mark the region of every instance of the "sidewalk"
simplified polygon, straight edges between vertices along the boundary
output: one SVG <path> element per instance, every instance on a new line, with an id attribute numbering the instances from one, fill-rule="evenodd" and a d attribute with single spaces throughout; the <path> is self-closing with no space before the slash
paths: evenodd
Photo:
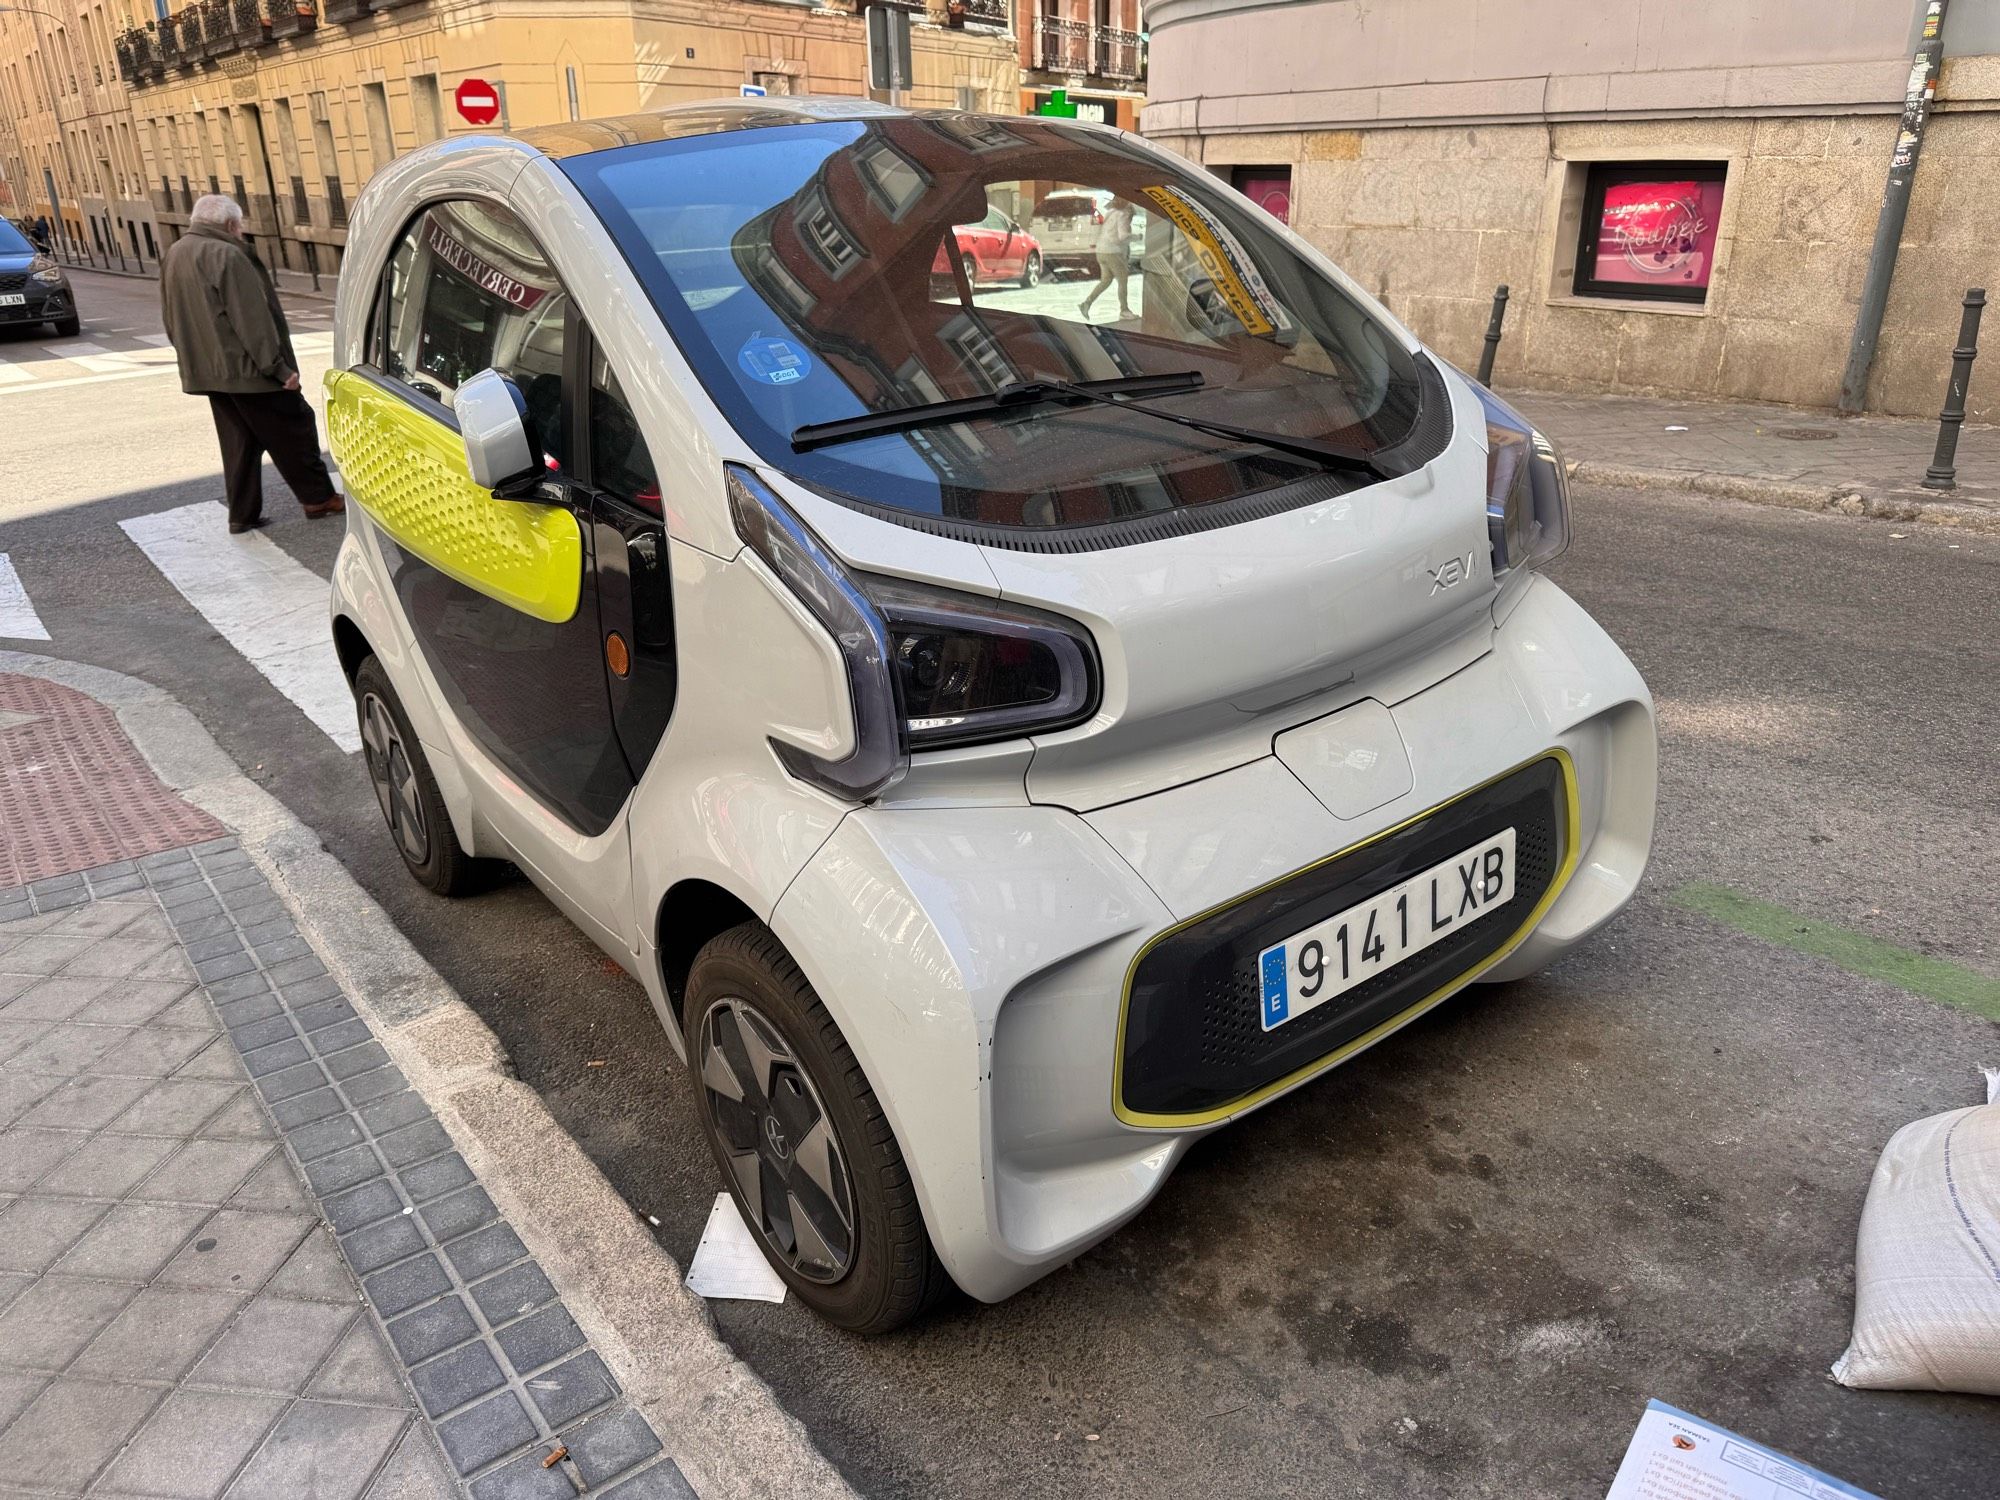
<path id="1" fill-rule="evenodd" d="M 318 842 L 239 775 L 178 705 L 145 685 L 93 668 L 0 652 L 0 1494 L 153 1496 L 181 1500 L 514 1500 L 680 1500 L 697 1494 L 842 1493 L 838 1479 L 727 1352 L 696 1346 L 675 1372 L 708 1374 L 662 1400 L 624 1320 L 560 1241 L 582 1225 L 594 1240 L 644 1234 L 573 1145 L 497 1086 L 498 1046 L 455 997 L 432 992 L 382 933 L 358 933 L 377 975 L 341 964 L 319 929 L 294 922 L 298 880 L 318 883 L 329 924 L 365 926 L 358 887 L 345 892 L 289 847 Z M 720 1397 L 771 1433 L 755 1445 L 727 1417 L 663 1443 L 659 1421 Z M 560 1196 L 561 1230 L 523 1194 L 508 1153 L 527 1153 Z M 621 1241 L 603 1271 L 662 1300 L 646 1251 Z M 719 1480 L 697 1492 L 675 1457 L 692 1451 Z M 660 1314 L 644 1330 L 695 1344 L 688 1322 Z M 481 1110 L 499 1141 L 454 1137 Z M 716 1435 L 771 1487 L 732 1473 Z M 638 1373 L 651 1405 L 628 1392 L 612 1364 Z M 87 681 L 114 707 L 55 678 Z"/>
<path id="2" fill-rule="evenodd" d="M 2000 531 L 2000 427 L 1969 426 L 1963 430 L 1957 453 L 1957 490 L 1940 492 L 1920 486 L 1933 457 L 1939 425 L 1935 421 L 1867 416 L 1841 419 L 1833 413 L 1787 406 L 1619 396 L 1587 396 L 1503 388 L 1501 394 L 1537 422 L 1562 448 L 1578 480 L 1610 485 L 1670 485 L 1752 502 Z"/>

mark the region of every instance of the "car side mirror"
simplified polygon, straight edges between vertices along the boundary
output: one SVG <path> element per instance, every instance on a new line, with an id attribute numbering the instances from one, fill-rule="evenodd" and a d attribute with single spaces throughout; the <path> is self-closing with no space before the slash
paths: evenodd
<path id="1" fill-rule="evenodd" d="M 464 446 L 470 478 L 480 487 L 497 492 L 520 480 L 539 476 L 542 466 L 531 443 L 525 420 L 527 404 L 515 382 L 491 367 L 475 375 L 458 387 L 452 403 Z"/>

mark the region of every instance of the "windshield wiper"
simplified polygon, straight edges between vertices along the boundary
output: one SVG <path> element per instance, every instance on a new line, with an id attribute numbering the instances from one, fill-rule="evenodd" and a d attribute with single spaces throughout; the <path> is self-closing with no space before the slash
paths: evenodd
<path id="1" fill-rule="evenodd" d="M 1015 383 L 983 396 L 931 403 L 797 427 L 790 437 L 795 451 L 800 452 L 865 437 L 951 423 L 1031 404 L 1089 402 L 1129 409 L 1199 431 L 1254 444 L 1311 460 L 1327 470 L 1365 474 L 1384 480 L 1403 472 L 1384 466 L 1362 452 L 1306 438 L 1261 430 L 1205 417 L 1197 418 L 1138 404 L 1135 398 L 1180 393 L 1200 388 L 1204 383 L 1199 371 L 1085 381 L 1041 380 Z"/>
<path id="2" fill-rule="evenodd" d="M 872 436 L 947 424 L 1047 402 L 1077 402 L 1099 400 L 1116 405 L 1126 404 L 1111 393 L 1131 397 L 1168 394 L 1201 388 L 1204 377 L 1197 371 L 1082 381 L 1039 380 L 1014 383 L 980 396 L 933 402 L 800 426 L 790 435 L 793 449 L 800 452 Z"/>

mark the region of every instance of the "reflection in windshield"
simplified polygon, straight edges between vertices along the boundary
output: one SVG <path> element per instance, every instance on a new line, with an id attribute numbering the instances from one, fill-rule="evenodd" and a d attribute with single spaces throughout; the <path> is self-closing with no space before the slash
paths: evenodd
<path id="1" fill-rule="evenodd" d="M 1026 380 L 1086 381 L 1197 369 L 1202 393 L 1154 397 L 1162 407 L 1372 453 L 1406 438 L 1418 404 L 1415 361 L 1346 295 L 1298 258 L 1269 223 L 1211 181 L 1109 134 L 1048 121 L 949 116 L 896 116 L 727 132 L 576 157 L 562 163 L 602 214 L 710 392 L 767 462 L 824 491 L 924 514 L 1009 526 L 1080 525 L 1236 498 L 1316 472 L 1311 464 L 1251 443 L 1190 431 L 1114 409 L 1041 406 L 794 454 L 788 434 L 808 424 L 985 394 Z"/>

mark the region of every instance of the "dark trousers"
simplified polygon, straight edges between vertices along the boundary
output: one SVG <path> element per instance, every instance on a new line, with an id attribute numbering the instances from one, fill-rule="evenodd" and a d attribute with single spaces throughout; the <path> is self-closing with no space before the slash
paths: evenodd
<path id="1" fill-rule="evenodd" d="M 230 523 L 240 525 L 255 521 L 262 513 L 261 465 L 267 452 L 302 506 L 324 504 L 337 494 L 322 457 L 315 417 L 302 395 L 294 390 L 249 394 L 209 393 L 209 398 L 223 458 Z"/>

